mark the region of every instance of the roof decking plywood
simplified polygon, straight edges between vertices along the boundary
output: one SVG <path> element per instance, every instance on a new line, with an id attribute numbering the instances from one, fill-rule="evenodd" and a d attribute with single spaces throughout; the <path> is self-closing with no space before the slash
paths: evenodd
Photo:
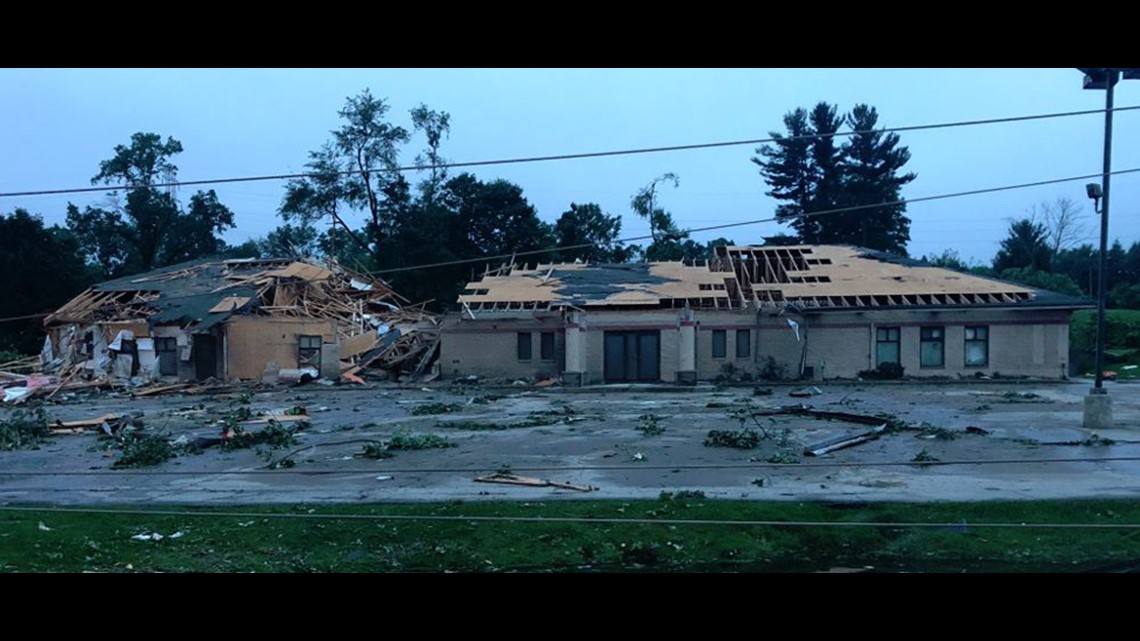
<path id="1" fill-rule="evenodd" d="M 726 280 L 734 280 L 733 274 L 712 272 L 705 266 L 687 266 L 680 262 L 606 265 L 562 264 L 539 265 L 533 269 L 515 269 L 505 276 L 489 276 L 470 284 L 460 298 L 461 303 L 479 308 L 487 304 L 493 305 L 541 307 L 571 305 L 576 306 L 659 306 L 670 301 L 703 298 L 720 298 L 725 306 L 729 305 Z"/>
<path id="2" fill-rule="evenodd" d="M 707 265 L 688 265 L 678 262 L 607 265 L 565 264 L 539 265 L 532 269 L 509 269 L 505 275 L 490 275 L 469 284 L 459 300 L 468 310 L 549 309 L 567 306 L 582 307 L 636 306 L 641 307 L 693 307 L 730 309 L 776 307 L 790 304 L 813 308 L 839 308 L 920 306 L 1007 305 L 1033 301 L 1042 292 L 1013 284 L 927 265 L 906 259 L 850 246 L 720 246 Z"/>

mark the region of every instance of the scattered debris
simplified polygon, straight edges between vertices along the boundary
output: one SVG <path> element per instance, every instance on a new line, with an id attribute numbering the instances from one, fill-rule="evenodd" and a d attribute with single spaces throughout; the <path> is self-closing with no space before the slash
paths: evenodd
<path id="1" fill-rule="evenodd" d="M 660 425 L 659 421 L 666 417 L 660 417 L 651 413 L 647 413 L 640 416 L 638 420 L 638 424 L 635 429 L 641 432 L 646 436 L 657 436 L 663 434 L 666 430 L 665 426 Z"/>
<path id="2" fill-rule="evenodd" d="M 438 402 L 415 406 L 409 413 L 414 416 L 447 414 L 459 411 L 462 409 L 461 405 L 454 403 L 443 403 Z"/>
<path id="3" fill-rule="evenodd" d="M 642 462 L 647 460 L 647 457 L 641 452 L 636 452 L 631 457 L 633 461 Z"/>
<path id="4" fill-rule="evenodd" d="M 913 457 L 912 462 L 921 463 L 928 463 L 940 461 L 940 459 L 931 454 L 925 449 L 925 448 Z"/>
<path id="5" fill-rule="evenodd" d="M 878 438 L 887 431 L 887 425 L 883 424 L 871 430 L 854 435 L 843 435 L 805 446 L 803 452 L 807 456 L 820 456 L 830 452 L 861 444 Z"/>
<path id="6" fill-rule="evenodd" d="M 40 407 L 27 409 L 19 408 L 14 410 L 4 419 L 0 421 L 0 450 L 12 450 L 37 447 L 41 443 L 50 435 L 49 423 L 45 411 Z"/>
<path id="7" fill-rule="evenodd" d="M 365 458 L 377 460 L 393 458 L 393 455 L 383 443 L 377 442 L 364 443 L 361 456 Z"/>
<path id="8" fill-rule="evenodd" d="M 789 392 L 788 395 L 792 397 L 810 397 L 820 395 L 824 392 L 817 387 L 811 385 L 810 387 L 798 388 Z"/>
<path id="9" fill-rule="evenodd" d="M 166 438 L 133 432 L 123 434 L 120 440 L 120 445 L 122 452 L 119 458 L 111 464 L 111 469 L 117 469 L 147 467 L 159 465 L 178 456 L 174 448 Z"/>
<path id="10" fill-rule="evenodd" d="M 38 529 L 41 531 L 48 532 L 53 531 L 53 528 L 47 526 L 43 521 L 39 521 L 38 525 Z"/>
<path id="11" fill-rule="evenodd" d="M 777 451 L 766 459 L 767 463 L 780 464 L 797 464 L 801 462 L 801 457 L 795 450 L 787 449 L 783 449 Z"/>
<path id="12" fill-rule="evenodd" d="M 580 485 L 564 482 L 520 476 L 510 473 L 498 472 L 475 478 L 474 482 L 493 483 L 534 487 L 552 487 L 558 489 L 565 489 L 583 492 L 589 492 L 598 489 L 590 485 Z"/>
<path id="13" fill-rule="evenodd" d="M 674 492 L 662 491 L 659 496 L 659 500 L 663 501 L 678 500 L 678 501 L 685 500 L 706 499 L 706 494 L 700 490 L 679 490 L 681 491 Z"/>
<path id="14" fill-rule="evenodd" d="M 982 435 L 989 435 L 991 432 L 988 430 L 975 426 L 967 426 L 964 431 L 969 434 Z"/>
<path id="15" fill-rule="evenodd" d="M 704 446 L 717 447 L 728 447 L 740 449 L 752 449 L 758 446 L 760 439 L 759 433 L 755 430 L 746 428 L 741 430 L 710 430 L 704 442 Z"/>
<path id="16" fill-rule="evenodd" d="M 756 387 L 753 391 L 753 396 L 772 396 L 774 391 L 770 388 L 766 388 Z"/>
<path id="17" fill-rule="evenodd" d="M 445 437 L 433 434 L 423 434 L 404 432 L 396 432 L 385 444 L 387 450 L 408 450 L 441 449 L 454 447 L 457 445 Z"/>

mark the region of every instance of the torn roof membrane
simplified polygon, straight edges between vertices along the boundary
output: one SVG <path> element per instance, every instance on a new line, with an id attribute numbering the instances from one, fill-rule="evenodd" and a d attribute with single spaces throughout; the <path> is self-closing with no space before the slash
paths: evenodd
<path id="1" fill-rule="evenodd" d="M 1007 306 L 1040 306 L 1085 307 L 1085 301 L 1002 281 L 959 272 L 888 254 L 849 246 L 823 245 L 775 246 L 734 245 L 717 247 L 707 264 L 688 265 L 678 262 L 627 264 L 548 264 L 529 269 L 509 268 L 504 275 L 490 275 L 469 284 L 459 300 L 469 310 L 504 310 L 630 306 L 734 309 L 794 306 L 808 308 Z"/>

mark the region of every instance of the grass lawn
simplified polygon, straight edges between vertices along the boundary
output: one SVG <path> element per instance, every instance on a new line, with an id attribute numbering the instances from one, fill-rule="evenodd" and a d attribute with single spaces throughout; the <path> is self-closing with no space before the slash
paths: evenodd
<path id="1" fill-rule="evenodd" d="M 728 571 L 812 571 L 832 568 L 874 566 L 876 571 L 1071 571 L 1140 559 L 1140 526 L 1111 529 L 984 527 L 984 523 L 1087 523 L 1126 526 L 1140 523 L 1140 502 L 1108 500 L 915 504 L 864 504 L 838 505 L 716 500 L 698 496 L 647 501 L 454 502 L 434 504 L 271 506 L 197 509 L 168 506 L 175 515 L 54 512 L 49 508 L 0 508 L 0 570 L 23 572 L 62 571 L 264 572 L 487 571 L 709 570 Z M 868 526 L 733 525 L 667 522 L 698 519 L 748 521 L 821 521 L 829 523 L 872 523 Z M 478 521 L 479 517 L 590 519 L 594 522 Z M 378 519 L 378 515 L 398 517 L 431 516 L 456 520 Z M 633 518 L 665 522 L 637 524 L 607 521 Z M 162 540 L 132 540 L 132 536 L 162 534 Z M 905 527 L 897 523 L 945 524 L 932 527 Z"/>

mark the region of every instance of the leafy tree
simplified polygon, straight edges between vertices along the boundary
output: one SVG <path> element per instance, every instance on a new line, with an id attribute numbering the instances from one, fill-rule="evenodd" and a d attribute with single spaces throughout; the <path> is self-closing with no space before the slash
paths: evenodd
<path id="1" fill-rule="evenodd" d="M 774 235 L 763 237 L 764 244 L 776 246 L 792 246 L 802 244 L 802 242 L 797 235 L 779 233 Z"/>
<path id="2" fill-rule="evenodd" d="M 181 142 L 169 137 L 164 141 L 157 133 L 139 133 L 132 135 L 130 146 L 117 145 L 112 158 L 101 162 L 99 172 L 92 180 L 92 184 L 112 185 L 108 208 L 87 206 L 83 211 L 69 202 L 67 213 L 68 226 L 74 232 L 84 255 L 98 266 L 105 278 L 142 271 L 215 253 L 225 246 L 218 235 L 234 226 L 233 213 L 219 202 L 213 191 L 195 193 L 191 198 L 189 210 L 183 212 L 172 190 L 157 186 L 177 180 L 177 167 L 171 159 L 183 150 Z"/>
<path id="3" fill-rule="evenodd" d="M 621 217 L 616 215 L 611 216 L 604 213 L 599 205 L 593 203 L 581 204 L 572 203 L 569 210 L 563 212 L 555 224 L 555 231 L 560 260 L 567 261 L 581 260 L 587 262 L 601 262 L 605 263 L 626 262 L 630 257 L 630 250 L 617 243 L 621 229 Z M 588 243 L 590 247 L 576 247 Z"/>
<path id="4" fill-rule="evenodd" d="M 310 257 L 320 255 L 319 234 L 314 226 L 301 222 L 296 225 L 288 224 L 280 225 L 258 243 L 258 249 L 261 255 L 268 257 Z"/>
<path id="5" fill-rule="evenodd" d="M 648 261 L 673 261 L 685 259 L 686 254 L 692 254 L 697 246 L 688 240 L 689 233 L 679 230 L 670 213 L 657 205 L 657 186 L 662 183 L 672 183 L 674 187 L 679 186 L 679 177 L 672 173 L 666 173 L 656 178 L 636 193 L 631 200 L 631 207 L 635 213 L 649 222 L 652 242 L 644 251 L 644 259 Z"/>
<path id="6" fill-rule="evenodd" d="M 550 226 L 539 219 L 536 210 L 523 196 L 521 187 L 502 179 L 484 183 L 471 174 L 463 173 L 444 184 L 441 202 L 453 216 L 459 228 L 465 232 L 460 249 L 463 254 L 470 257 L 500 255 L 548 248 L 554 245 L 554 234 Z M 526 261 L 551 260 L 550 253 L 529 256 Z"/>
<path id="7" fill-rule="evenodd" d="M 1032 268 L 1008 268 L 999 273 L 1002 279 L 1035 288 L 1073 296 L 1081 296 L 1082 292 L 1076 282 L 1066 275 L 1040 271 Z"/>
<path id="8" fill-rule="evenodd" d="M 1039 271 L 1049 271 L 1051 265 L 1052 255 L 1048 239 L 1048 233 L 1043 224 L 1034 222 L 1029 218 L 1011 221 L 1007 238 L 1001 241 L 1001 247 L 994 260 L 993 269 L 999 273 L 1011 268 L 1027 268 Z"/>
<path id="9" fill-rule="evenodd" d="M 960 257 L 959 253 L 956 250 L 948 249 L 939 255 L 928 255 L 921 258 L 922 261 L 931 265 L 963 272 L 969 271 L 969 266 Z"/>
<path id="10" fill-rule="evenodd" d="M 94 281 L 94 275 L 85 265 L 77 238 L 70 231 L 57 225 L 45 227 L 41 218 L 23 209 L 18 208 L 8 215 L 0 215 L 0 273 L 4 274 L 4 295 L 0 297 L 0 319 L 42 314 L 53 311 Z M 42 317 L 0 322 L 0 351 L 17 351 L 23 353 L 37 353 L 43 341 Z"/>

